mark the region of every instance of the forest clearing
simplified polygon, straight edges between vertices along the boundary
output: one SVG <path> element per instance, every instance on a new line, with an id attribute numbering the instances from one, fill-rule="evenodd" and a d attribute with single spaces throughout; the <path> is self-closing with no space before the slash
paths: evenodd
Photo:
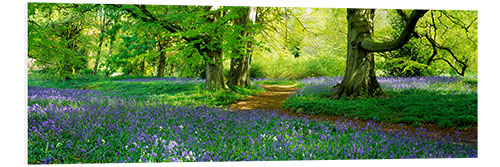
<path id="1" fill-rule="evenodd" d="M 361 159 L 468 158 L 478 158 L 477 11 L 459 10 L 355 9 L 274 7 L 95 4 L 28 3 L 28 38 L 27 153 L 28 164 L 131 163 L 233 161 L 347 160 Z"/>

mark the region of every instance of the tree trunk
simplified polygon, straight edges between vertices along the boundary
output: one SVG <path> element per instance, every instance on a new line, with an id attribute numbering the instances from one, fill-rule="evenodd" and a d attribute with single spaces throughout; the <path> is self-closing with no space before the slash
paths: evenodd
<path id="1" fill-rule="evenodd" d="M 223 59 L 221 44 L 221 40 L 218 34 L 219 29 L 216 27 L 214 31 L 214 36 L 210 37 L 206 35 L 204 39 L 205 48 L 201 49 L 201 44 L 198 44 L 198 50 L 202 50 L 201 54 L 206 54 L 206 58 L 205 62 L 206 66 L 206 70 L 205 72 L 206 76 L 205 89 L 210 90 L 229 89 L 225 82 L 224 83 L 222 57 Z M 209 17 L 210 22 L 215 23 L 221 18 L 222 13 L 218 12 L 214 12 L 212 17 Z M 211 10 L 216 10 L 219 8 L 213 6 Z"/>
<path id="2" fill-rule="evenodd" d="M 251 85 L 250 80 L 250 63 L 251 55 L 247 55 L 249 56 L 244 56 L 236 58 L 231 58 L 231 64 L 228 80 L 228 84 L 240 87 L 246 87 Z"/>
<path id="3" fill-rule="evenodd" d="M 378 97 L 387 97 L 386 93 L 381 88 L 376 78 L 374 64 L 375 64 L 373 52 L 381 52 L 395 50 L 404 46 L 409 40 L 417 22 L 427 11 L 421 10 L 414 10 L 411 15 L 403 31 L 398 39 L 391 41 L 380 43 L 372 40 L 373 32 L 373 20 L 375 12 L 375 9 L 347 9 L 348 31 L 348 35 L 347 39 L 348 45 L 347 55 L 346 70 L 344 77 L 335 94 L 336 98 L 346 97 L 355 98 Z"/>
<path id="4" fill-rule="evenodd" d="M 209 60 L 206 61 L 206 76 L 205 89 L 207 90 L 211 90 L 228 89 L 228 86 L 225 84 L 223 76 L 222 51 L 218 48 L 213 50 L 209 49 L 205 49 L 207 54 L 208 54 Z"/>
<path id="5" fill-rule="evenodd" d="M 110 41 L 110 46 L 108 54 L 108 61 L 112 56 L 113 42 L 114 42 L 113 37 Z M 106 70 L 105 73 L 106 77 L 109 77 L 110 73 L 110 71 L 109 62 L 106 66 Z"/>
<path id="6" fill-rule="evenodd" d="M 145 58 L 142 58 L 141 61 L 140 69 L 140 73 L 141 75 L 145 75 Z"/>
<path id="7" fill-rule="evenodd" d="M 94 77 L 97 73 L 98 68 L 100 59 L 101 56 L 100 56 L 102 48 L 101 49 L 104 39 L 103 41 L 103 37 L 101 37 L 100 40 L 98 47 L 99 49 L 97 53 L 95 62 L 93 70 L 93 75 Z"/>
<path id="8" fill-rule="evenodd" d="M 361 45 L 361 41 L 366 38 L 371 38 L 373 35 L 373 21 L 375 10 L 371 9 L 364 10 L 358 9 L 348 9 L 347 17 L 348 23 L 348 42 L 347 57 L 346 72 L 337 92 L 337 96 L 341 97 L 345 96 L 356 97 L 362 97 L 385 96 L 384 92 L 380 87 L 375 75 L 375 71 L 374 66 L 375 62 L 373 53 L 362 49 Z"/>
<path id="9" fill-rule="evenodd" d="M 170 63 L 166 66 L 169 66 L 169 76 L 174 76 L 174 68 L 175 68 L 174 64 Z"/>
<path id="10" fill-rule="evenodd" d="M 253 35 L 248 32 L 249 27 L 248 24 L 255 21 L 255 7 L 239 7 L 239 13 L 240 17 L 236 19 L 234 23 L 244 28 L 239 32 L 240 36 L 237 37 L 236 41 L 241 41 L 247 43 L 241 48 L 236 48 L 233 50 L 234 56 L 231 60 L 230 69 L 228 79 L 228 84 L 241 87 L 246 87 L 251 85 L 250 80 L 250 70 L 252 46 L 252 42 L 247 39 L 243 39 Z"/>
<path id="11" fill-rule="evenodd" d="M 161 42 L 164 40 L 162 39 L 160 39 L 159 46 L 160 58 L 159 56 L 158 68 L 157 77 L 163 77 L 165 69 L 165 65 L 166 57 L 165 53 L 163 49 L 164 49 L 165 42 Z"/>

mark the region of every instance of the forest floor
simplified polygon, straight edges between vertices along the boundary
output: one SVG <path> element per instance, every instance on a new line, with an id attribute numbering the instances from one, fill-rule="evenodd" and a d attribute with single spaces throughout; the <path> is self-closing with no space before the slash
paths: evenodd
<path id="1" fill-rule="evenodd" d="M 231 105 L 230 108 L 234 111 L 242 110 L 265 109 L 261 111 L 277 110 L 281 114 L 286 114 L 295 117 L 306 117 L 312 120 L 324 121 L 334 123 L 337 121 L 341 122 L 345 121 L 347 122 L 351 121 L 355 122 L 358 121 L 362 124 L 373 124 L 373 121 L 366 121 L 359 119 L 355 119 L 345 118 L 341 116 L 302 114 L 293 112 L 287 109 L 281 108 L 286 99 L 298 89 L 296 87 L 288 85 L 261 85 L 266 91 L 250 97 L 246 99 L 238 101 Z M 464 140 L 461 142 L 473 143 L 477 143 L 477 127 L 464 131 L 439 127 L 435 125 L 425 124 L 421 127 L 414 127 L 410 125 L 402 124 L 394 124 L 390 125 L 378 122 L 375 124 L 384 125 L 384 131 L 398 131 L 402 128 L 415 132 L 419 128 L 426 128 L 430 132 L 426 135 L 430 137 L 445 136 L 458 136 Z"/>
<path id="2" fill-rule="evenodd" d="M 231 109 L 244 110 L 258 109 L 277 110 L 284 110 L 280 108 L 288 97 L 297 89 L 293 86 L 285 85 L 261 85 L 266 91 L 237 102 L 231 105 Z"/>

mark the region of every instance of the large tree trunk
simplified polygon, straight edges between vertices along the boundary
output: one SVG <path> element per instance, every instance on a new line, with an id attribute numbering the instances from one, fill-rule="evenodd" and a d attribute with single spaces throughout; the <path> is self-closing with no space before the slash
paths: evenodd
<path id="1" fill-rule="evenodd" d="M 210 59 L 206 61 L 206 76 L 205 89 L 210 90 L 228 89 L 228 86 L 225 84 L 223 75 L 222 54 L 221 50 L 220 49 L 216 49 L 212 50 L 208 48 L 206 53 L 207 53 L 209 58 Z"/>
<path id="2" fill-rule="evenodd" d="M 231 60 L 230 69 L 228 79 L 228 84 L 241 87 L 246 87 L 251 85 L 250 80 L 250 70 L 252 46 L 252 42 L 247 39 L 243 39 L 253 35 L 248 32 L 249 27 L 248 24 L 255 21 L 255 7 L 239 7 L 239 13 L 240 17 L 236 19 L 234 23 L 244 28 L 239 32 L 240 36 L 237 37 L 237 41 L 241 41 L 247 43 L 241 48 L 237 48 L 237 47 L 233 50 L 234 56 Z"/>
<path id="3" fill-rule="evenodd" d="M 395 50 L 400 48 L 406 44 L 410 38 L 413 32 L 418 19 L 422 17 L 427 11 L 419 10 L 414 10 L 411 15 L 405 28 L 397 40 L 379 43 L 372 40 L 373 32 L 373 20 L 375 12 L 375 9 L 347 9 L 348 31 L 348 35 L 347 39 L 348 45 L 347 55 L 346 70 L 344 77 L 335 94 L 336 98 L 347 97 L 355 98 L 378 97 L 387 97 L 386 93 L 381 89 L 375 75 L 374 60 L 374 56 L 373 52 L 381 52 Z"/>
<path id="4" fill-rule="evenodd" d="M 373 9 L 362 10 L 358 9 L 348 9 L 347 17 L 348 23 L 348 42 L 347 57 L 346 72 L 336 94 L 341 97 L 345 96 L 356 97 L 386 96 L 384 92 L 380 87 L 375 75 L 374 63 L 374 57 L 373 53 L 362 49 L 360 45 L 362 40 L 366 38 L 371 38 L 373 35 L 373 21 L 375 10 Z"/>
<path id="5" fill-rule="evenodd" d="M 202 54 L 206 54 L 206 58 L 205 62 L 206 66 L 206 76 L 205 89 L 210 90 L 229 89 L 225 82 L 224 83 L 222 57 L 223 59 L 221 44 L 221 40 L 218 36 L 206 37 L 204 39 L 206 45 L 204 49 L 200 47 L 197 48 L 202 50 Z M 218 22 L 221 17 L 222 13 L 218 12 L 214 12 L 213 17 L 209 17 L 209 20 L 213 23 Z M 220 29 L 216 28 L 214 34 L 217 35 L 219 30 Z M 211 10 L 216 10 L 219 8 L 213 6 Z"/>
<path id="6" fill-rule="evenodd" d="M 228 80 L 228 84 L 240 87 L 244 87 L 251 86 L 250 79 L 250 63 L 251 55 L 247 55 L 249 56 L 245 56 L 236 58 L 231 58 L 231 65 Z"/>

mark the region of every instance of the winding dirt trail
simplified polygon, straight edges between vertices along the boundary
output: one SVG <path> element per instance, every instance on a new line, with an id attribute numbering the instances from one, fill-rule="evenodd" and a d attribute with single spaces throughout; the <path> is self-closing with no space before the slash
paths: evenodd
<path id="1" fill-rule="evenodd" d="M 246 99 L 233 104 L 231 106 L 232 109 L 242 110 L 261 109 L 276 110 L 280 110 L 280 108 L 284 102 L 297 88 L 292 86 L 282 85 L 260 85 L 268 91 L 250 97 Z"/>
<path id="2" fill-rule="evenodd" d="M 239 101 L 231 105 L 230 108 L 235 111 L 238 110 L 242 111 L 247 110 L 257 109 L 276 110 L 280 113 L 289 115 L 293 117 L 306 117 L 312 120 L 331 122 L 342 121 L 349 122 L 349 121 L 358 122 L 362 124 L 367 124 L 368 121 L 352 119 L 353 118 L 345 118 L 341 116 L 325 115 L 320 115 L 302 114 L 296 113 L 286 109 L 281 108 L 281 107 L 285 101 L 291 94 L 295 93 L 296 88 L 292 86 L 284 85 L 260 85 L 267 90 L 267 91 L 250 97 L 244 100 Z M 439 136 L 443 137 L 447 135 L 454 136 L 456 135 L 463 139 L 463 142 L 472 143 L 477 143 L 477 127 L 467 130 L 457 130 L 446 128 L 437 127 L 436 125 L 428 125 L 424 124 L 423 128 L 429 130 L 427 136 L 431 137 L 435 137 Z M 402 128 L 415 132 L 416 132 L 418 128 L 409 125 L 403 124 L 395 124 L 389 125 L 384 123 L 383 130 L 386 131 L 397 131 Z M 376 122 L 376 124 L 383 125 Z M 369 123 L 373 125 L 373 122 Z"/>

